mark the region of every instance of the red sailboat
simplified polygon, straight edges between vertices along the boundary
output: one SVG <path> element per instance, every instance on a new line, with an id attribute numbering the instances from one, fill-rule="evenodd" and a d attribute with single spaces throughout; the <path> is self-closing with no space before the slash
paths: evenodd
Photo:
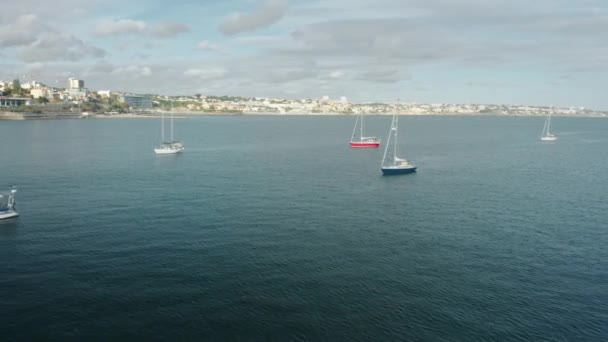
<path id="1" fill-rule="evenodd" d="M 380 145 L 380 139 L 373 137 L 368 137 L 363 135 L 363 128 L 364 118 L 363 114 L 359 114 L 357 117 L 350 142 L 351 148 L 378 148 Z M 357 131 L 359 131 L 359 135 L 357 138 Z"/>

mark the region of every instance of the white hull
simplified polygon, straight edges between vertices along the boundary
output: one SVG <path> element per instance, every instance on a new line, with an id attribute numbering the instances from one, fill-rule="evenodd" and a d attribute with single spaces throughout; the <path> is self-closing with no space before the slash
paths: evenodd
<path id="1" fill-rule="evenodd" d="M 155 148 L 154 151 L 157 154 L 175 154 L 183 152 L 184 148 L 183 147 L 181 148 Z"/>
<path id="2" fill-rule="evenodd" d="M 541 135 L 541 141 L 553 141 L 558 140 L 556 136 L 550 133 L 551 121 L 551 114 L 550 112 L 546 119 Z"/>
<path id="3" fill-rule="evenodd" d="M 10 210 L 6 211 L 0 212 L 0 220 L 5 219 L 13 218 L 18 216 L 20 215 L 16 212 L 12 210 Z"/>

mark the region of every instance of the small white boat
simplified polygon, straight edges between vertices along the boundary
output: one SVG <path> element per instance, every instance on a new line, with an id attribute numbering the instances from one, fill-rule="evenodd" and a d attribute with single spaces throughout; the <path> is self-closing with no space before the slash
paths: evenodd
<path id="1" fill-rule="evenodd" d="M 182 143 L 173 139 L 173 114 L 171 111 L 170 130 L 170 136 L 171 140 L 168 142 L 165 141 L 164 115 L 164 112 L 163 112 L 161 120 L 161 144 L 156 148 L 154 148 L 154 152 L 158 155 L 175 154 L 183 152 L 185 148 Z"/>
<path id="2" fill-rule="evenodd" d="M 553 141 L 557 140 L 557 137 L 553 134 L 550 133 L 551 113 L 550 111 L 549 114 L 546 119 L 545 122 L 542 133 L 541 134 L 541 141 Z"/>
<path id="3" fill-rule="evenodd" d="M 180 153 L 184 151 L 184 149 L 183 145 L 179 142 L 163 142 L 159 147 L 154 149 L 155 153 L 158 154 L 173 154 Z"/>
<path id="4" fill-rule="evenodd" d="M 8 194 L 4 193 L 0 193 L 0 220 L 5 219 L 14 218 L 20 215 L 15 211 L 15 207 L 16 203 L 15 201 L 16 187 L 12 186 Z"/>

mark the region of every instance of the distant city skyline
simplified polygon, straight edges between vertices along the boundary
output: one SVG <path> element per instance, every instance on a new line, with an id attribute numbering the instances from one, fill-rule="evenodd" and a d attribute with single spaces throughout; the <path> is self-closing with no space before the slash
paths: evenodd
<path id="1" fill-rule="evenodd" d="M 54 87 L 66 87 L 68 77 L 84 79 L 88 88 L 174 95 L 202 94 L 292 98 L 346 97 L 355 102 L 363 101 L 437 103 L 476 103 L 545 105 L 586 107 L 601 110 L 608 110 L 608 97 L 604 95 L 608 71 L 608 3 L 598 0 L 540 0 L 533 2 L 518 0 L 375 0 L 313 0 L 305 2 L 282 0 L 194 1 L 97 1 L 59 0 L 44 6 L 33 0 L 24 0 L 5 3 L 0 18 L 0 80 L 40 81 Z"/>

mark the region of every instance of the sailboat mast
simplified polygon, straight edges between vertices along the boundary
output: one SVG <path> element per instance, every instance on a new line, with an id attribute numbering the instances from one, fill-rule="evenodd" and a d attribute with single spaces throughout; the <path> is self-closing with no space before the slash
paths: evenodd
<path id="1" fill-rule="evenodd" d="M 551 116 L 551 112 L 550 112 L 548 117 L 547 126 L 547 132 L 546 132 L 548 136 L 550 133 L 550 124 Z"/>
<path id="2" fill-rule="evenodd" d="M 394 121 L 394 146 L 393 161 L 394 165 L 396 163 L 397 149 L 397 140 L 398 122 L 398 118 L 397 114 L 395 114 Z"/>
<path id="3" fill-rule="evenodd" d="M 364 116 L 365 115 L 361 114 L 361 119 L 360 134 L 360 140 L 362 140 L 363 136 L 363 126 Z"/>
<path id="4" fill-rule="evenodd" d="M 544 124 L 543 127 L 541 134 L 541 138 L 545 136 L 546 135 L 546 131 L 548 118 L 545 118 Z"/>
<path id="5" fill-rule="evenodd" d="M 173 135 L 173 111 L 171 111 L 171 124 L 170 122 L 171 130 L 171 142 L 175 141 L 174 140 Z"/>
<path id="6" fill-rule="evenodd" d="M 161 143 L 164 143 L 165 139 L 164 134 L 164 111 L 165 110 L 161 111 Z"/>
<path id="7" fill-rule="evenodd" d="M 392 130 L 394 122 L 394 116 L 393 116 L 391 124 L 391 128 L 389 132 L 383 157 L 381 167 L 384 167 L 386 160 L 387 153 L 390 145 L 391 139 L 392 134 L 393 134 Z"/>
<path id="8" fill-rule="evenodd" d="M 358 126 L 360 115 L 358 115 L 356 119 L 355 126 L 354 124 L 353 132 L 351 137 L 351 141 L 354 141 L 356 135 L 356 131 Z"/>

